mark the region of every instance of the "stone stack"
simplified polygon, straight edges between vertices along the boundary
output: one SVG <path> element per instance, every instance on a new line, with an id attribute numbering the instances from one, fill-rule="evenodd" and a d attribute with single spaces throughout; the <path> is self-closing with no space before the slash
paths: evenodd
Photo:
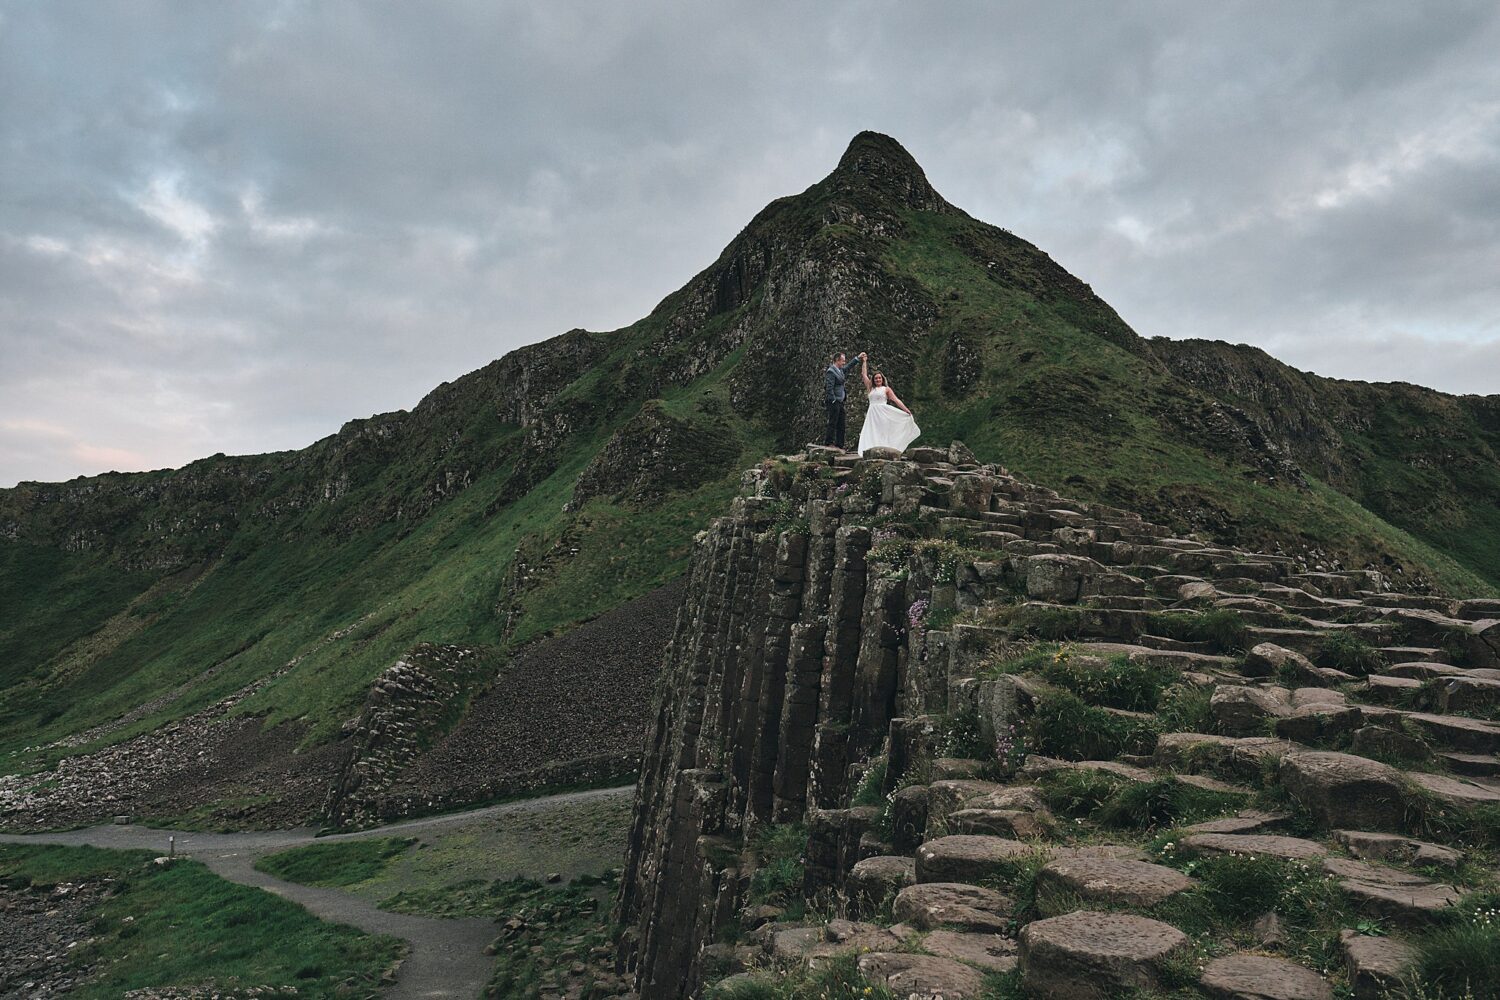
<path id="1" fill-rule="evenodd" d="M 714 954 L 713 976 L 785 974 L 855 950 L 865 977 L 898 991 L 976 996 L 985 975 L 1014 975 L 1032 996 L 1065 1000 L 1192 985 L 1211 996 L 1330 997 L 1335 986 L 1373 997 L 1417 961 L 1411 941 L 1495 874 L 1473 864 L 1500 811 L 1500 604 L 1394 593 L 1375 571 L 1313 572 L 1292 558 L 1210 544 L 1105 505 L 1070 500 L 987 465 L 959 446 L 855 457 L 814 446 L 745 478 L 746 495 L 699 537 L 646 752 L 621 902 L 623 963 L 643 1000 L 697 996 L 709 977 L 702 956 Z M 1172 919 L 1208 891 L 1197 876 L 1229 856 L 1275 866 L 1276 876 L 1331 887 L 1330 907 L 1351 925 L 1316 930 L 1347 956 L 1347 970 L 1308 969 L 1306 926 L 1284 927 L 1276 905 L 1221 934 L 1185 934 Z M 793 822 L 805 825 L 804 892 L 826 920 L 788 923 L 750 898 L 757 830 Z M 1108 681 L 1122 675 L 1166 678 L 1148 705 L 1125 705 Z M 1058 704 L 1076 704 L 1073 722 L 1043 726 Z M 1093 760 L 1082 737 L 1091 726 L 1105 735 Z M 1101 799 L 1091 804 L 1065 792 L 1082 787 Z"/>

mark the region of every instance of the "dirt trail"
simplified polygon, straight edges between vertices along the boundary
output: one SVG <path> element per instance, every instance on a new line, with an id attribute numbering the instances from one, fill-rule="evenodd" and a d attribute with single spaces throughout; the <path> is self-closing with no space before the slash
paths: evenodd
<path id="1" fill-rule="evenodd" d="M 211 833 L 106 825 L 80 830 L 40 834 L 0 835 L 0 843 L 24 843 L 150 850 L 166 853 L 172 837 L 177 855 L 197 859 L 225 879 L 270 891 L 300 904 L 319 918 L 349 924 L 367 932 L 393 935 L 410 942 L 411 952 L 398 971 L 397 982 L 384 995 L 389 1000 L 477 997 L 489 977 L 494 960 L 482 951 L 496 937 L 493 923 L 479 919 L 440 919 L 388 912 L 346 891 L 288 883 L 253 868 L 259 856 L 308 843 L 385 836 L 438 829 L 486 818 L 521 814 L 574 803 L 632 796 L 632 787 L 573 792 L 492 806 L 474 810 L 408 820 L 375 829 L 318 838 L 312 828 L 234 833 Z"/>

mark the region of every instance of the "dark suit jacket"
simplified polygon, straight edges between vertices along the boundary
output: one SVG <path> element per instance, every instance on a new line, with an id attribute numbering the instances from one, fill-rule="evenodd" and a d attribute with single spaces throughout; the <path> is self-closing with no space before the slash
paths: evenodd
<path id="1" fill-rule="evenodd" d="M 858 358 L 847 360 L 843 366 L 831 363 L 825 371 L 825 402 L 843 401 L 846 397 L 845 383 L 848 369 L 857 363 Z"/>

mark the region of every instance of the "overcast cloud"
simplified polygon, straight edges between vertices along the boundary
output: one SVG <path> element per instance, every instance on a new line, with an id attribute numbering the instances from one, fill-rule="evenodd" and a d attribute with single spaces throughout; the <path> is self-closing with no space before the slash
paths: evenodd
<path id="1" fill-rule="evenodd" d="M 699 3 L 133 2 L 0 0 L 0 483 L 176 465 L 200 456 L 302 447 L 353 417 L 411 406 L 428 390 L 521 345 L 579 326 L 605 331 L 632 322 L 709 262 L 762 205 L 826 175 L 855 131 L 876 128 L 905 143 L 950 202 L 1034 241 L 1106 298 L 1140 334 L 1246 341 L 1320 375 L 1423 383 L 1452 392 L 1500 392 L 1500 20 L 1495 3 Z"/>

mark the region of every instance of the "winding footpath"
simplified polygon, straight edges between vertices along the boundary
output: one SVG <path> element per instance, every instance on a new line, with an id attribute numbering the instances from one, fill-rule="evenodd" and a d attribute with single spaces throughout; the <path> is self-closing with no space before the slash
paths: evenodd
<path id="1" fill-rule="evenodd" d="M 168 853 L 169 838 L 175 838 L 175 854 L 199 860 L 224 879 L 272 892 L 301 905 L 321 919 L 348 924 L 370 933 L 393 935 L 410 943 L 410 953 L 398 970 L 395 984 L 384 993 L 386 1000 L 414 1000 L 432 998 L 476 998 L 490 977 L 494 959 L 483 952 L 496 936 L 494 923 L 481 919 L 444 919 L 387 912 L 356 895 L 336 889 L 307 886 L 280 880 L 254 868 L 255 861 L 263 855 L 312 843 L 387 836 L 408 832 L 427 832 L 484 819 L 512 816 L 575 803 L 631 797 L 633 786 L 575 792 L 490 806 L 474 810 L 419 818 L 368 830 L 317 837 L 314 828 L 228 833 L 210 833 L 149 828 L 131 825 L 103 825 L 81 830 L 35 834 L 0 834 L 0 843 L 50 844 L 121 849 L 142 849 Z"/>

